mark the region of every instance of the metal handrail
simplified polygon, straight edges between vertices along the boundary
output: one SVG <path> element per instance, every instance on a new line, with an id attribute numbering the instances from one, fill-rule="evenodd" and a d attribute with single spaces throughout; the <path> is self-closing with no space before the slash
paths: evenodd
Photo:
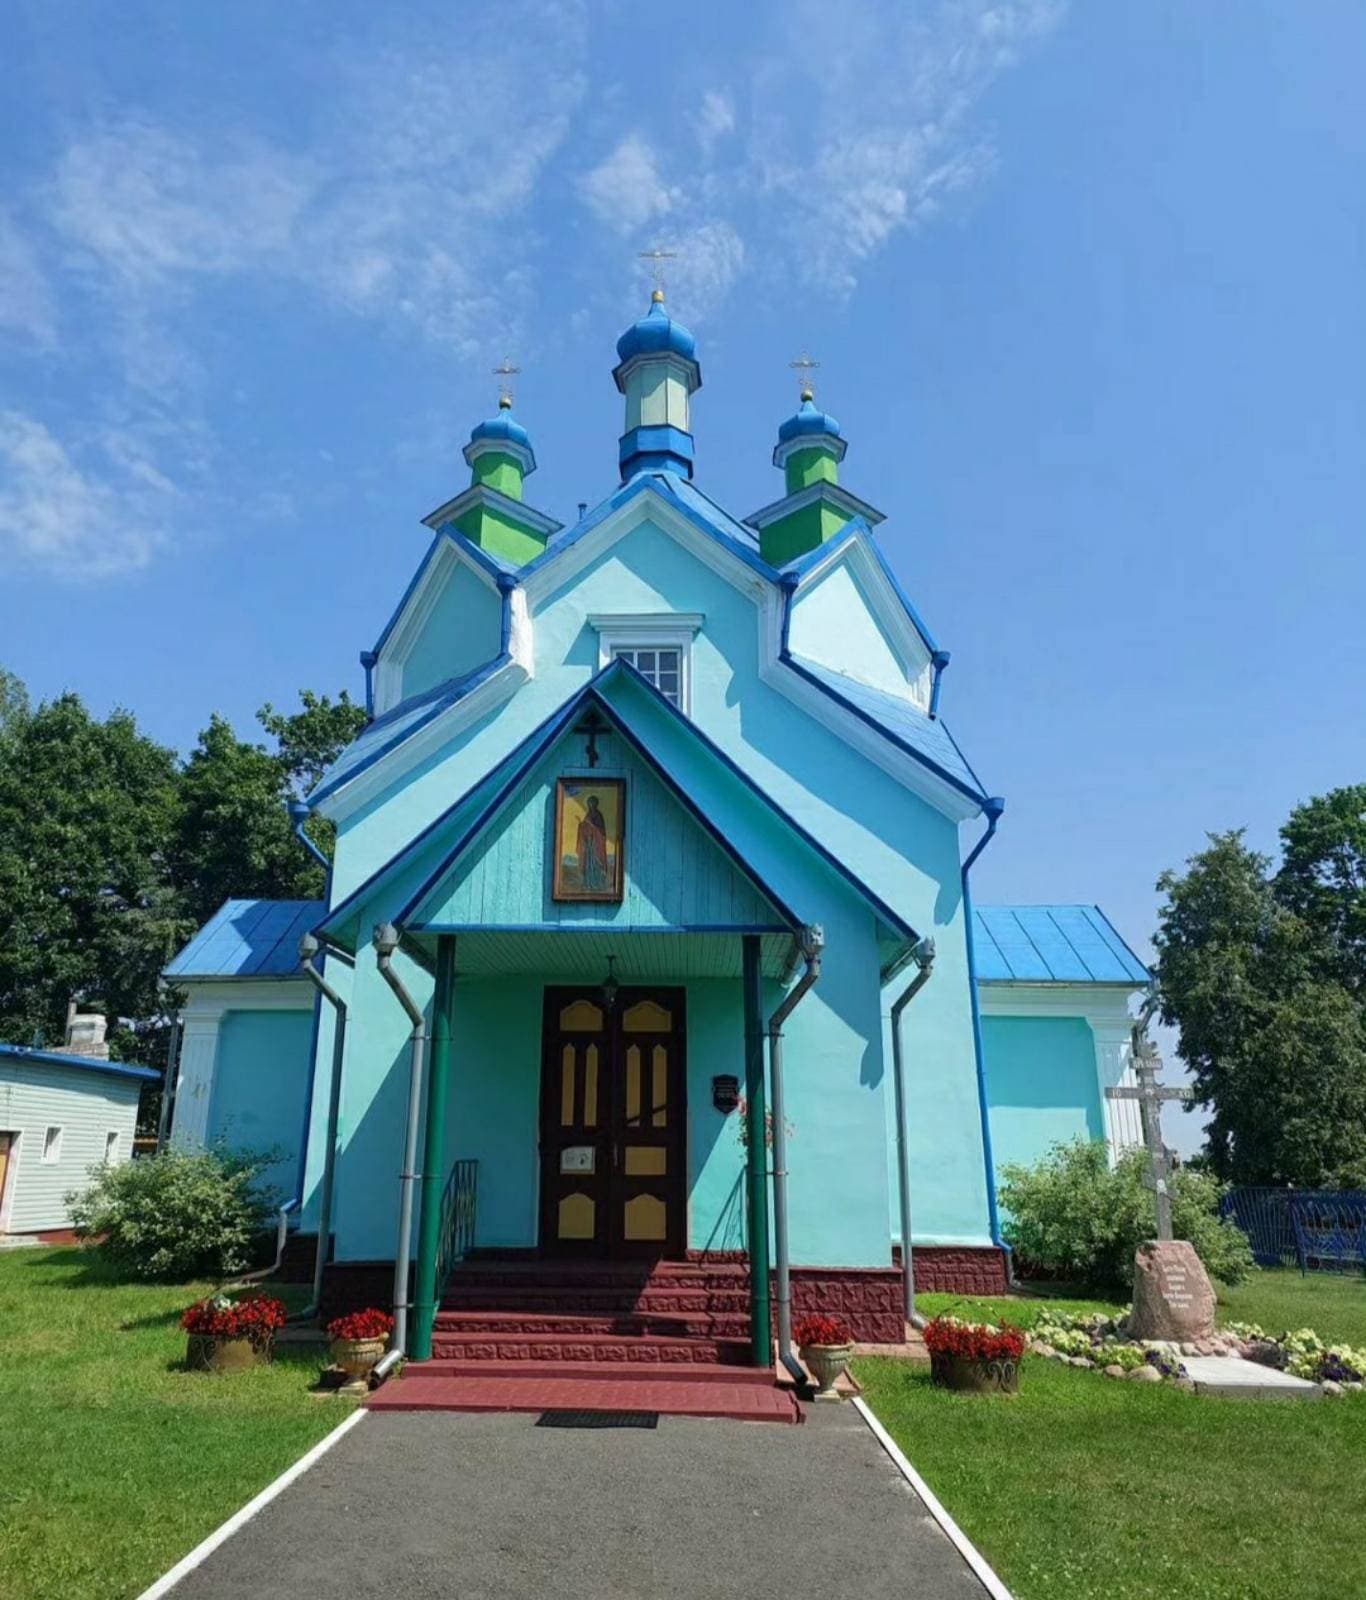
<path id="1" fill-rule="evenodd" d="M 477 1191 L 477 1159 L 465 1159 L 455 1162 L 449 1175 L 442 1196 L 436 1279 L 438 1296 L 443 1293 L 450 1271 L 474 1247 Z"/>

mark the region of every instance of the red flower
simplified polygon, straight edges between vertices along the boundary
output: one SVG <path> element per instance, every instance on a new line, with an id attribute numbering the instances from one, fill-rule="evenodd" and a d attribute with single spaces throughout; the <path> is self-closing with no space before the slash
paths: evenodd
<path id="1" fill-rule="evenodd" d="M 235 1301 L 223 1294 L 191 1305 L 182 1315 L 181 1326 L 186 1332 L 218 1338 L 247 1338 L 258 1347 L 270 1342 L 275 1331 L 286 1324 L 286 1308 L 282 1301 L 258 1293 Z"/>
<path id="2" fill-rule="evenodd" d="M 853 1336 L 847 1325 L 837 1317 L 824 1314 L 812 1314 L 800 1320 L 792 1332 L 799 1347 L 818 1345 L 840 1346 L 853 1343 Z"/>
<path id="3" fill-rule="evenodd" d="M 941 1354 L 959 1357 L 966 1360 L 990 1362 L 1019 1359 L 1024 1352 L 1026 1340 L 1023 1330 L 1008 1324 L 995 1329 L 987 1325 L 962 1323 L 950 1317 L 941 1316 L 932 1320 L 924 1330 L 925 1344 L 931 1355 Z"/>
<path id="4" fill-rule="evenodd" d="M 394 1318 L 385 1311 L 373 1307 L 344 1315 L 333 1320 L 326 1328 L 331 1339 L 360 1340 L 387 1338 L 394 1326 Z"/>

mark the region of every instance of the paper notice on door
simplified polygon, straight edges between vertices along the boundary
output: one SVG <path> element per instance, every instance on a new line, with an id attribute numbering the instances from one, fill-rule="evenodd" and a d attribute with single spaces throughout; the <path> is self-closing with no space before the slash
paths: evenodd
<path id="1" fill-rule="evenodd" d="M 589 1145 L 566 1147 L 561 1150 L 560 1163 L 561 1174 L 591 1172 L 595 1171 L 595 1148 Z"/>

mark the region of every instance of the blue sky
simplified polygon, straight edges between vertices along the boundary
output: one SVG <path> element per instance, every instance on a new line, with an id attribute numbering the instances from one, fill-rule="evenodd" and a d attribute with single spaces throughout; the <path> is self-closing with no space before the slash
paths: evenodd
<path id="1" fill-rule="evenodd" d="M 679 250 L 669 302 L 698 332 L 706 383 L 695 407 L 699 483 L 742 514 L 778 492 L 768 452 L 795 393 L 786 362 L 804 345 L 821 360 L 819 394 L 851 439 L 842 479 L 888 513 L 883 546 L 952 657 L 943 709 L 986 781 L 1009 801 L 999 838 L 978 867 L 980 899 L 1098 901 L 1142 952 L 1153 921 L 1155 875 L 1200 846 L 1205 830 L 1243 824 L 1263 848 L 1296 800 L 1366 775 L 1363 513 L 1366 416 L 1365 10 L 1350 0 L 1149 2 L 701 5 L 685 28 L 676 9 L 529 0 L 473 9 L 423 3 L 51 4 L 10 0 L 0 137 L 0 658 L 42 697 L 73 687 L 101 712 L 122 703 L 156 736 L 185 749 L 215 708 L 246 729 L 261 701 L 360 684 L 357 665 L 426 544 L 418 519 L 467 480 L 458 448 L 497 394 L 489 369 L 508 350 L 522 367 L 517 403 L 541 461 L 527 497 L 563 519 L 613 488 L 621 406 L 609 376 L 616 333 L 643 308 L 648 285 L 634 253 L 659 239 Z"/>

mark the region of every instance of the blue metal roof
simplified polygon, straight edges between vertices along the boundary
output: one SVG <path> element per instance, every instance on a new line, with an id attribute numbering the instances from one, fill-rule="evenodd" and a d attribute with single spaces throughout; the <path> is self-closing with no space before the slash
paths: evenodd
<path id="1" fill-rule="evenodd" d="M 1036 906 L 980 906 L 974 910 L 974 936 L 976 975 L 979 982 L 1086 983 L 1114 983 L 1137 987 L 1149 982 L 1148 970 L 1096 905 L 1040 905 Z"/>
<path id="2" fill-rule="evenodd" d="M 809 659 L 788 654 L 788 664 L 878 728 L 886 736 L 979 803 L 988 794 L 941 719 L 931 717 L 904 697 L 866 685 Z"/>
<path id="3" fill-rule="evenodd" d="M 229 899 L 165 968 L 164 976 L 173 979 L 266 979 L 299 977 L 299 941 L 326 912 L 325 901 Z"/>
<path id="4" fill-rule="evenodd" d="M 4 1043 L 0 1043 L 0 1063 L 10 1060 L 23 1064 L 34 1064 L 77 1068 L 112 1075 L 150 1081 L 159 1081 L 162 1075 L 155 1070 L 133 1064 L 86 1057 Z"/>

